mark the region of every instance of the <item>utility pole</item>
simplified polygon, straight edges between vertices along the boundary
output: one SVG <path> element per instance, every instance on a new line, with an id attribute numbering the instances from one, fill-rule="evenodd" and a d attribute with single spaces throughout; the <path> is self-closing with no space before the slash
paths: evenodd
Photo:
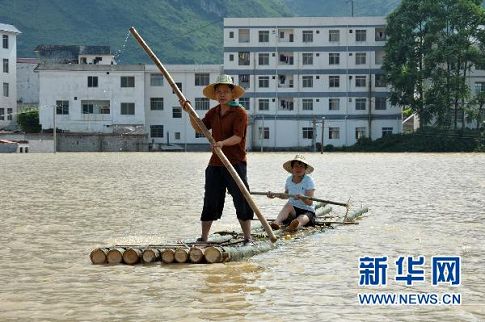
<path id="1" fill-rule="evenodd" d="M 313 152 L 316 152 L 316 132 L 317 134 L 316 129 L 316 119 L 314 116 L 312 122 L 313 126 L 312 141 Z"/>
<path id="2" fill-rule="evenodd" d="M 55 104 L 53 107 L 53 153 L 56 153 L 57 146 L 56 129 L 56 113 L 57 107 Z"/>
<path id="3" fill-rule="evenodd" d="M 324 136 L 325 130 L 324 132 L 325 117 L 322 117 L 322 127 L 321 144 L 321 154 L 323 154 L 324 148 Z"/>

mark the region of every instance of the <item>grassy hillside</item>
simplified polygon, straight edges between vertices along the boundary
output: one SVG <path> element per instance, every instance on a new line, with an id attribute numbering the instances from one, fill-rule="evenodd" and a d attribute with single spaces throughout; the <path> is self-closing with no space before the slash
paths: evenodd
<path id="1" fill-rule="evenodd" d="M 149 0 L 140 1 L 118 0 L 0 0 L 0 22 L 15 25 L 22 33 L 18 38 L 18 57 L 34 57 L 33 49 L 39 44 L 88 45 L 110 45 L 113 52 L 117 54 L 121 63 L 139 63 L 148 62 L 147 56 L 128 33 L 129 27 L 134 26 L 164 63 L 222 63 L 222 47 L 223 41 L 222 30 L 224 17 L 267 16 L 287 16 L 291 14 L 283 1 L 277 0 Z"/>

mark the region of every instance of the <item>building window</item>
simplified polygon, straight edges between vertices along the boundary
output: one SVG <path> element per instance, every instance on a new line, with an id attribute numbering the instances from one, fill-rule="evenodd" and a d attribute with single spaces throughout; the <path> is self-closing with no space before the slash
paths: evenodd
<path id="1" fill-rule="evenodd" d="M 5 110 L 4 108 L 0 108 L 0 120 L 4 121 L 5 119 Z"/>
<path id="2" fill-rule="evenodd" d="M 87 82 L 87 86 L 90 87 L 98 87 L 98 77 L 96 76 L 88 76 Z"/>
<path id="3" fill-rule="evenodd" d="M 280 99 L 279 102 L 279 110 L 281 110 L 292 111 L 294 108 L 294 103 L 292 98 L 286 98 L 284 99 Z"/>
<path id="4" fill-rule="evenodd" d="M 229 56 L 229 61 L 234 61 L 234 56 L 235 55 L 231 54 Z"/>
<path id="5" fill-rule="evenodd" d="M 203 138 L 206 136 L 202 133 L 200 133 L 196 132 L 195 134 L 195 138 Z"/>
<path id="6" fill-rule="evenodd" d="M 355 101 L 355 110 L 366 110 L 366 98 L 356 98 Z"/>
<path id="7" fill-rule="evenodd" d="M 239 52 L 238 55 L 238 64 L 241 65 L 250 65 L 250 53 L 248 52 Z"/>
<path id="8" fill-rule="evenodd" d="M 357 127 L 355 130 L 355 139 L 358 140 L 362 138 L 366 137 L 366 127 Z"/>
<path id="9" fill-rule="evenodd" d="M 124 102 L 126 103 L 121 103 L 121 115 L 134 115 L 135 113 L 135 103 L 131 103 Z"/>
<path id="10" fill-rule="evenodd" d="M 270 136 L 269 127 L 259 127 L 258 129 L 259 133 L 259 137 L 260 139 L 264 139 L 266 140 L 270 138 Z"/>
<path id="11" fill-rule="evenodd" d="M 209 85 L 209 73 L 196 73 L 195 76 L 195 86 L 205 86 Z"/>
<path id="12" fill-rule="evenodd" d="M 339 110 L 339 105 L 340 99 L 338 98 L 330 98 L 329 101 L 329 110 L 331 111 L 335 111 Z"/>
<path id="13" fill-rule="evenodd" d="M 313 76 L 302 76 L 302 87 L 305 88 L 312 88 L 313 86 Z"/>
<path id="14" fill-rule="evenodd" d="M 384 97 L 375 97 L 375 110 L 386 110 L 386 98 Z"/>
<path id="15" fill-rule="evenodd" d="M 376 28 L 375 31 L 375 41 L 385 41 L 386 37 L 385 30 L 385 28 Z"/>
<path id="16" fill-rule="evenodd" d="M 258 64 L 261 65 L 269 65 L 269 53 L 259 53 L 258 56 Z"/>
<path id="17" fill-rule="evenodd" d="M 339 127 L 329 127 L 329 139 L 340 139 L 340 131 Z"/>
<path id="18" fill-rule="evenodd" d="M 239 85 L 244 88 L 246 89 L 250 87 L 250 75 L 248 74 L 242 74 L 238 76 L 239 80 Z"/>
<path id="19" fill-rule="evenodd" d="M 59 115 L 68 115 L 69 113 L 69 101 L 67 100 L 57 100 L 56 103 L 56 114 Z"/>
<path id="20" fill-rule="evenodd" d="M 181 107 L 177 106 L 176 106 L 172 108 L 172 118 L 176 119 L 177 118 L 182 118 L 182 111 Z"/>
<path id="21" fill-rule="evenodd" d="M 485 91 L 485 82 L 475 82 L 475 93 L 478 94 Z"/>
<path id="22" fill-rule="evenodd" d="M 175 84 L 180 91 L 182 91 L 182 83 L 180 82 L 175 82 Z M 172 88 L 172 93 L 175 94 L 175 92 Z"/>
<path id="23" fill-rule="evenodd" d="M 302 64 L 305 65 L 313 65 L 313 53 L 302 53 Z"/>
<path id="24" fill-rule="evenodd" d="M 259 88 L 269 88 L 269 76 L 260 76 L 258 79 L 258 84 Z"/>
<path id="25" fill-rule="evenodd" d="M 313 99 L 302 99 L 302 110 L 310 111 L 313 110 Z"/>
<path id="26" fill-rule="evenodd" d="M 231 31 L 229 33 L 229 38 L 234 38 L 234 33 L 235 32 Z"/>
<path id="27" fill-rule="evenodd" d="M 240 29 L 238 30 L 239 34 L 239 43 L 246 43 L 250 42 L 250 36 L 249 29 Z"/>
<path id="28" fill-rule="evenodd" d="M 250 110 L 250 101 L 249 97 L 243 97 L 239 98 L 239 104 L 243 106 L 246 110 Z"/>
<path id="29" fill-rule="evenodd" d="M 329 42 L 338 42 L 340 39 L 340 31 L 338 30 L 329 30 Z"/>
<path id="30" fill-rule="evenodd" d="M 303 42 L 307 43 L 309 42 L 313 42 L 313 31 L 309 30 L 305 30 L 302 32 L 302 36 Z"/>
<path id="31" fill-rule="evenodd" d="M 9 39 L 8 35 L 3 35 L 2 40 L 2 46 L 4 49 L 8 49 L 9 47 Z"/>
<path id="32" fill-rule="evenodd" d="M 153 138 L 163 138 L 164 134 L 164 126 L 162 125 L 150 125 L 150 136 Z"/>
<path id="33" fill-rule="evenodd" d="M 313 139 L 313 128 L 311 127 L 304 127 L 302 128 L 303 134 L 303 139 Z"/>
<path id="34" fill-rule="evenodd" d="M 340 76 L 336 75 L 332 75 L 334 76 L 329 76 L 329 87 L 332 88 L 336 88 L 340 87 Z"/>
<path id="35" fill-rule="evenodd" d="M 365 87 L 366 85 L 366 76 L 356 76 L 355 79 L 355 86 L 358 87 Z"/>
<path id="36" fill-rule="evenodd" d="M 376 50 L 375 53 L 375 64 L 379 65 L 384 63 L 385 51 L 383 50 Z"/>
<path id="37" fill-rule="evenodd" d="M 393 128 L 391 127 L 383 127 L 382 130 L 382 137 L 390 135 L 392 135 L 393 131 Z"/>
<path id="38" fill-rule="evenodd" d="M 332 65 L 339 65 L 340 62 L 339 57 L 340 59 L 340 54 L 338 53 L 329 53 L 329 64 Z"/>
<path id="39" fill-rule="evenodd" d="M 269 42 L 269 31 L 260 31 L 258 32 L 259 38 L 259 42 L 262 43 Z"/>
<path id="40" fill-rule="evenodd" d="M 200 98 L 195 98 L 195 109 L 198 110 L 209 110 L 210 105 L 210 101 L 208 98 L 202 97 L 198 97 Z"/>
<path id="41" fill-rule="evenodd" d="M 358 65 L 366 64 L 366 53 L 356 53 L 355 56 L 355 64 Z"/>
<path id="42" fill-rule="evenodd" d="M 85 101 L 81 101 L 82 113 L 83 114 L 110 114 L 110 101 L 106 100 L 87 100 Z"/>
<path id="43" fill-rule="evenodd" d="M 269 99 L 259 99 L 258 102 L 258 110 L 261 111 L 268 111 L 269 109 Z"/>
<path id="44" fill-rule="evenodd" d="M 11 108 L 7 108 L 7 120 L 13 120 L 13 109 Z"/>
<path id="45" fill-rule="evenodd" d="M 133 76 L 121 76 L 121 87 L 124 88 L 131 87 L 135 87 L 135 77 Z"/>
<path id="46" fill-rule="evenodd" d="M 152 74 L 154 73 L 150 74 L 150 86 L 156 87 L 160 87 L 163 86 L 164 78 L 162 74 Z"/>
<path id="47" fill-rule="evenodd" d="M 3 83 L 3 96 L 5 97 L 9 97 L 9 83 Z"/>
<path id="48" fill-rule="evenodd" d="M 164 105 L 164 101 L 162 97 L 151 97 L 150 100 L 150 109 L 153 110 L 163 110 Z"/>
<path id="49" fill-rule="evenodd" d="M 375 87 L 386 87 L 386 76 L 383 74 L 376 74 L 375 77 Z"/>
<path id="50" fill-rule="evenodd" d="M 357 43 L 358 42 L 362 42 L 366 41 L 366 30 L 356 30 L 355 34 L 356 38 Z"/>
<path id="51" fill-rule="evenodd" d="M 9 60 L 7 59 L 3 59 L 3 72 L 5 73 L 9 73 Z"/>

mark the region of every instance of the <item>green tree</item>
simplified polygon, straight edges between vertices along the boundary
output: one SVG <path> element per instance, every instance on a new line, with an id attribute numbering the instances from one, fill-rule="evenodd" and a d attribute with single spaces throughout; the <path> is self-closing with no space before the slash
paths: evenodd
<path id="1" fill-rule="evenodd" d="M 39 113 L 38 109 L 34 108 L 29 108 L 19 113 L 17 122 L 22 130 L 23 131 L 27 133 L 39 133 L 41 130 L 41 126 L 39 122 Z"/>

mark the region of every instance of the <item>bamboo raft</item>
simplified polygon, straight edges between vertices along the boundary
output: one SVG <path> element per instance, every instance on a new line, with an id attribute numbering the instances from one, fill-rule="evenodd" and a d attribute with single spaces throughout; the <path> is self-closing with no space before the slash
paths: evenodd
<path id="1" fill-rule="evenodd" d="M 295 232 L 288 232 L 283 229 L 277 231 L 278 240 L 275 244 L 269 240 L 267 235 L 262 228 L 255 228 L 252 234 L 253 243 L 245 245 L 241 234 L 234 232 L 219 232 L 212 234 L 207 242 L 178 242 L 171 244 L 149 245 L 116 245 L 94 249 L 90 254 L 90 259 L 93 264 L 107 264 L 111 265 L 120 264 L 134 265 L 139 263 L 146 264 L 161 262 L 163 264 L 181 263 L 204 264 L 220 263 L 240 260 L 272 249 L 290 240 L 320 232 L 338 225 L 359 224 L 355 221 L 368 211 L 367 206 L 347 214 L 342 218 L 330 214 L 333 208 L 323 204 L 317 204 L 316 211 L 316 227 L 307 227 L 301 228 Z"/>

